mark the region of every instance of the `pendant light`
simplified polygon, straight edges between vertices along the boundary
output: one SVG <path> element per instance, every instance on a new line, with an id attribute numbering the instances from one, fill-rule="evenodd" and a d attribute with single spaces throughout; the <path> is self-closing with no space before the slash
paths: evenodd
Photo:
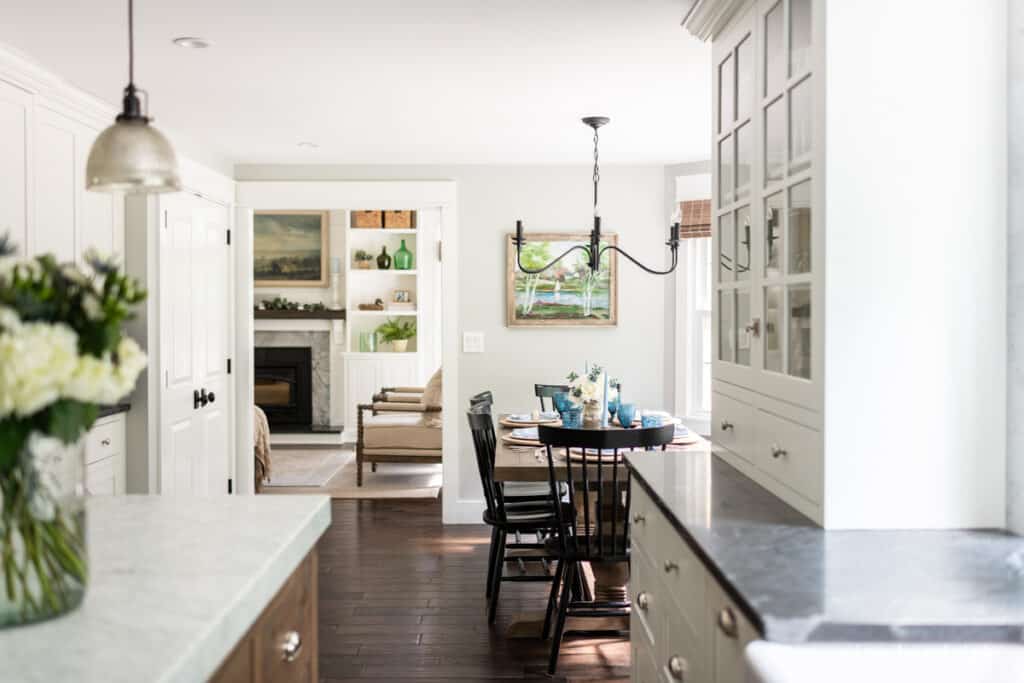
<path id="1" fill-rule="evenodd" d="M 680 224 L 677 220 L 669 228 L 668 239 L 665 243 L 671 254 L 671 265 L 665 269 L 655 269 L 647 266 L 614 244 L 606 244 L 602 247 L 601 230 L 601 219 L 598 201 L 598 187 L 600 179 L 598 144 L 598 129 L 611 121 L 608 117 L 599 116 L 583 117 L 582 122 L 593 130 L 594 155 L 593 182 L 593 226 L 589 238 L 589 244 L 573 246 L 544 266 L 534 269 L 525 267 L 521 261 L 521 248 L 528 242 L 524 235 L 522 221 L 516 220 L 516 235 L 511 239 L 516 249 L 517 264 L 522 273 L 537 274 L 546 270 L 573 252 L 578 250 L 585 254 L 590 270 L 596 272 L 600 270 L 601 257 L 609 250 L 619 253 L 645 272 L 655 275 L 668 275 L 676 269 L 678 262 L 678 250 L 680 239 Z"/>
<path id="2" fill-rule="evenodd" d="M 168 140 L 152 126 L 148 111 L 148 93 L 135 87 L 134 80 L 134 37 L 133 0 L 128 0 L 129 82 L 124 90 L 122 112 L 117 116 L 114 124 L 102 132 L 91 147 L 86 170 L 86 186 L 88 190 L 104 192 L 156 193 L 180 191 L 181 185 L 176 155 Z M 146 111 L 141 105 L 138 93 L 146 95 Z"/>

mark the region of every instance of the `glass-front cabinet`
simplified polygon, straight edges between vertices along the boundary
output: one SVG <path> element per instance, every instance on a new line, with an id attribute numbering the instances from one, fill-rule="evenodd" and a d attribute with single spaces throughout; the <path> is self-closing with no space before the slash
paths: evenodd
<path id="1" fill-rule="evenodd" d="M 815 105 L 818 74 L 813 73 L 812 0 L 761 0 L 713 44 L 714 74 L 714 247 L 717 258 L 715 285 L 715 378 L 813 409 L 819 402 L 821 327 L 816 317 L 820 304 L 820 219 L 814 209 L 818 202 L 815 172 L 819 168 Z"/>

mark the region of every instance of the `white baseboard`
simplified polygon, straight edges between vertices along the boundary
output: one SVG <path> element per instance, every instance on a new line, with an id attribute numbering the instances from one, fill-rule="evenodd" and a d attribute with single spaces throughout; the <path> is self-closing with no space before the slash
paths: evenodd
<path id="1" fill-rule="evenodd" d="M 460 499 L 452 501 L 445 499 L 443 503 L 443 523 L 446 525 L 469 524 L 482 524 L 482 513 L 485 508 L 485 503 L 481 500 Z"/>

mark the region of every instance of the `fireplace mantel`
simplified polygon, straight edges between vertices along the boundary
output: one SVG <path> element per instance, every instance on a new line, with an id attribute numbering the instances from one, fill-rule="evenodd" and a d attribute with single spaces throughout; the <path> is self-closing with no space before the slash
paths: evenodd
<path id="1" fill-rule="evenodd" d="M 256 317 L 254 321 L 254 332 L 326 332 L 331 334 L 331 344 L 344 344 L 344 320 L 340 319 L 314 318 L 274 318 Z"/>

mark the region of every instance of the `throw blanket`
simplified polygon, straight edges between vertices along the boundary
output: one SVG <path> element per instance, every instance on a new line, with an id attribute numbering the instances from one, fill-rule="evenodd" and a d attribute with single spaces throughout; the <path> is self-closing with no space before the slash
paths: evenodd
<path id="1" fill-rule="evenodd" d="M 261 492 L 263 483 L 269 479 L 271 470 L 270 430 L 266 415 L 259 406 L 254 406 L 254 444 L 255 466 L 255 489 L 257 493 Z"/>

